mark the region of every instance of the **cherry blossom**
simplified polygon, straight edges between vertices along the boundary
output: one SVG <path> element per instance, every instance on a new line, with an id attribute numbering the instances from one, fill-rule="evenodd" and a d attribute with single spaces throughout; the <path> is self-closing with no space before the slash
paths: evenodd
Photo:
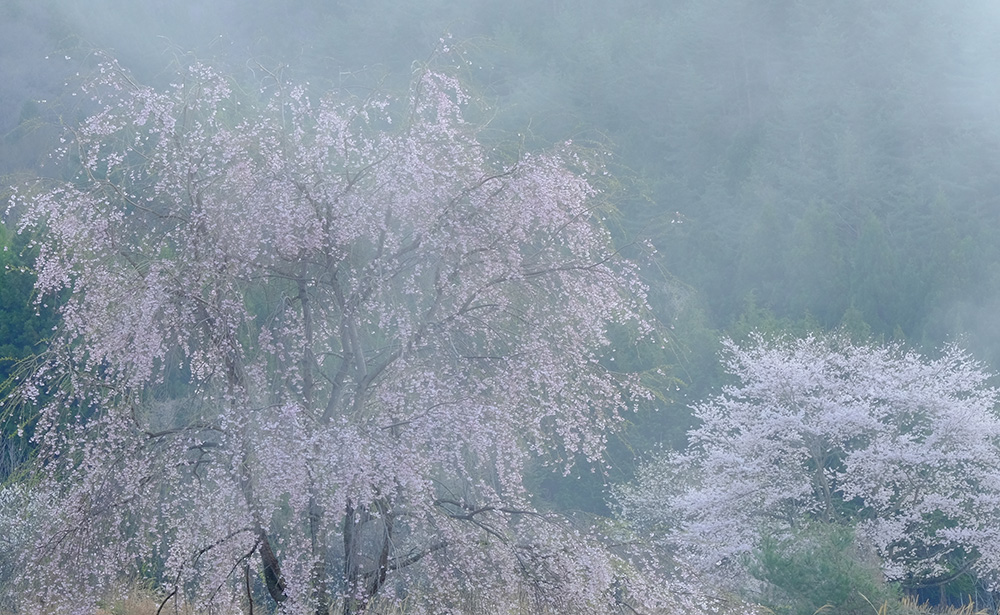
<path id="1" fill-rule="evenodd" d="M 952 571 L 968 567 L 985 582 L 996 585 L 1000 559 L 1000 422 L 995 411 L 999 393 L 989 384 L 990 375 L 966 353 L 952 345 L 931 360 L 899 345 L 856 345 L 837 336 L 775 341 L 757 335 L 748 344 L 725 343 L 724 363 L 736 382 L 693 408 L 701 424 L 689 432 L 688 450 L 661 456 L 644 467 L 635 483 L 620 490 L 618 501 L 623 515 L 639 526 L 655 531 L 704 570 L 723 576 L 738 574 L 763 537 L 791 537 L 795 528 L 811 522 L 848 524 L 880 555 L 887 578 L 911 583 L 940 582 Z"/>
<path id="2" fill-rule="evenodd" d="M 58 154 L 75 176 L 22 186 L 12 204 L 23 230 L 38 233 L 38 297 L 62 296 L 61 325 L 19 402 L 39 405 L 37 478 L 29 491 L 34 515 L 15 591 L 27 611 L 85 613 L 129 574 L 155 580 L 166 599 L 214 610 L 246 607 L 247 593 L 269 597 L 290 612 L 321 612 L 339 601 L 346 613 L 363 612 L 372 599 L 410 599 L 414 612 L 457 613 L 471 596 L 502 611 L 525 596 L 560 613 L 592 613 L 621 599 L 667 605 L 667 587 L 629 573 L 637 569 L 594 528 L 535 510 L 521 480 L 527 463 L 536 457 L 567 470 L 579 459 L 597 463 L 623 412 L 646 393 L 636 375 L 603 368 L 609 324 L 650 335 L 643 288 L 634 266 L 617 255 L 601 219 L 600 166 L 571 144 L 505 161 L 480 142 L 477 126 L 464 120 L 470 98 L 454 77 L 420 69 L 407 97 L 314 97 L 304 87 L 275 83 L 250 94 L 206 65 L 192 64 L 163 91 L 137 84 L 121 66 L 108 60 L 86 89 L 95 111 L 71 130 Z"/>

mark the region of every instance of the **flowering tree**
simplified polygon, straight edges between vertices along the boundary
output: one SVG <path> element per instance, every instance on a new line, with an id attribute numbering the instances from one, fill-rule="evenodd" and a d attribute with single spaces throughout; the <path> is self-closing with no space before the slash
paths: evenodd
<path id="1" fill-rule="evenodd" d="M 640 525 L 655 527 L 696 557 L 704 569 L 738 571 L 763 540 L 790 538 L 799 527 L 812 522 L 852 525 L 882 558 L 886 578 L 917 583 L 945 581 L 949 572 L 972 570 L 988 583 L 996 583 L 1000 560 L 1000 422 L 994 410 L 999 396 L 981 367 L 956 347 L 946 348 L 938 359 L 929 360 L 895 345 L 884 347 L 856 345 L 838 337 L 777 341 L 755 336 L 745 347 L 730 341 L 725 344 L 725 365 L 739 383 L 724 387 L 720 394 L 693 407 L 701 425 L 689 432 L 690 446 L 682 453 L 664 456 L 645 466 L 635 484 L 622 489 L 618 498 L 624 515 Z"/>
<path id="2" fill-rule="evenodd" d="M 643 391 L 635 375 L 613 373 L 600 365 L 609 322 L 645 332 L 643 289 L 629 263 L 615 257 L 607 232 L 595 223 L 600 194 L 590 179 L 603 173 L 570 146 L 501 165 L 478 141 L 476 127 L 462 118 L 469 99 L 453 78 L 433 71 L 418 72 L 406 99 L 312 100 L 304 88 L 274 84 L 251 98 L 207 66 L 193 65 L 165 92 L 138 85 L 113 61 L 88 88 L 97 110 L 71 132 L 58 156 L 79 166 L 77 177 L 21 188 L 13 203 L 22 228 L 40 231 L 37 292 L 67 296 L 51 349 L 20 393 L 22 403 L 38 403 L 39 481 L 30 495 L 41 516 L 20 571 L 22 603 L 85 612 L 123 571 L 141 568 L 160 582 L 167 596 L 217 606 L 266 590 L 286 610 L 323 612 L 338 599 L 347 613 L 364 611 L 373 597 L 410 590 L 433 601 L 435 612 L 451 612 L 470 594 L 498 609 L 526 594 L 563 612 L 590 612 L 623 596 L 622 566 L 595 537 L 532 509 L 521 479 L 526 461 L 537 455 L 568 468 L 577 459 L 597 460 L 623 409 Z"/>

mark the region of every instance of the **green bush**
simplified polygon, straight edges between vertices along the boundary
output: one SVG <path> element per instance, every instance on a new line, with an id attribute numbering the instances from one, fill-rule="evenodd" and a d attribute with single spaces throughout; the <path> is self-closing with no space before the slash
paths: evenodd
<path id="1" fill-rule="evenodd" d="M 853 529 L 830 524 L 816 523 L 801 529 L 789 540 L 766 539 L 754 556 L 749 568 L 754 576 L 765 584 L 760 601 L 776 613 L 784 615 L 813 615 L 818 612 L 846 615 L 877 613 L 882 605 L 899 603 L 896 590 L 884 582 L 877 561 L 857 547 Z"/>

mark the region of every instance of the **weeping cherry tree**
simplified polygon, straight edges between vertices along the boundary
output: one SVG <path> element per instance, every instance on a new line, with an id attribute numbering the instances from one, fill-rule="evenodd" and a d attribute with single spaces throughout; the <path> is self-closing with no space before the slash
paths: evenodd
<path id="1" fill-rule="evenodd" d="M 216 609 L 267 597 L 291 612 L 364 612 L 374 599 L 410 598 L 415 607 L 456 613 L 471 596 L 500 611 L 527 595 L 540 607 L 587 613 L 621 600 L 653 599 L 653 590 L 631 591 L 627 563 L 607 550 L 598 536 L 534 509 L 521 479 L 533 458 L 564 468 L 599 458 L 622 413 L 644 391 L 635 374 L 616 373 L 602 366 L 610 323 L 649 335 L 643 288 L 632 265 L 617 256 L 601 220 L 603 169 L 568 142 L 555 151 L 503 158 L 481 143 L 480 127 L 465 119 L 471 101 L 456 79 L 440 72 L 418 70 L 406 97 L 312 96 L 306 87 L 274 82 L 249 95 L 210 67 L 192 64 L 165 90 L 140 85 L 116 62 L 106 61 L 85 90 L 95 105 L 89 116 L 69 131 L 56 157 L 77 175 L 19 186 L 10 207 L 22 230 L 37 234 L 38 301 L 61 297 L 61 320 L 48 350 L 14 402 L 39 406 L 37 476 L 30 489 L 33 533 L 19 541 L 24 554 L 13 589 L 25 609 L 85 613 L 129 573 L 153 579 L 167 600 Z"/>

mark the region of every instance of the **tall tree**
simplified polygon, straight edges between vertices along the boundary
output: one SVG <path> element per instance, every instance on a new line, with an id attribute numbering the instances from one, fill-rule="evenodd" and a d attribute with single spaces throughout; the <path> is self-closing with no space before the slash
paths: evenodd
<path id="1" fill-rule="evenodd" d="M 84 613 L 123 571 L 141 561 L 169 596 L 205 604 L 237 602 L 249 591 L 251 568 L 261 571 L 270 597 L 294 610 L 324 612 L 339 599 L 346 613 L 363 612 L 374 597 L 417 587 L 437 612 L 452 612 L 470 594 L 501 609 L 522 594 L 564 612 L 589 612 L 629 594 L 615 558 L 596 537 L 533 509 L 521 480 L 526 461 L 537 455 L 568 469 L 578 459 L 598 460 L 622 410 L 643 391 L 635 374 L 616 373 L 601 366 L 610 322 L 649 334 L 643 289 L 631 265 L 617 256 L 598 220 L 602 167 L 568 143 L 557 151 L 507 159 L 479 142 L 476 125 L 465 120 L 470 101 L 456 80 L 439 72 L 419 70 L 407 98 L 311 99 L 305 88 L 269 80 L 257 96 L 247 96 L 208 66 L 190 65 L 165 92 L 139 85 L 116 63 L 108 60 L 88 87 L 97 111 L 70 132 L 60 156 L 79 162 L 79 175 L 70 182 L 38 182 L 14 196 L 22 229 L 40 231 L 37 289 L 41 296 L 68 291 L 59 328 L 43 363 L 19 395 L 22 403 L 40 403 L 38 484 L 31 497 L 45 503 L 19 576 L 22 603 Z"/>

